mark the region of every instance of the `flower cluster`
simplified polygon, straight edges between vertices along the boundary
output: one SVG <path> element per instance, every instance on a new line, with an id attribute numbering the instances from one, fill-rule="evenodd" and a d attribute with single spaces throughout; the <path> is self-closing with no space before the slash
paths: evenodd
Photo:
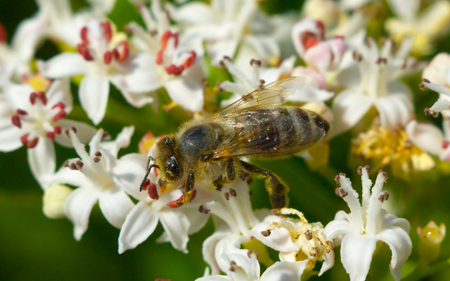
<path id="1" fill-rule="evenodd" d="M 401 280 L 403 264 L 409 267 L 402 273 L 410 280 L 419 280 L 443 268 L 440 248 L 445 236 L 445 225 L 438 226 L 432 221 L 422 229 L 419 225 L 431 219 L 417 212 L 419 201 L 431 209 L 422 198 L 444 201 L 449 192 L 436 189 L 448 182 L 450 155 L 450 54 L 438 44 L 449 34 L 450 5 L 448 1 L 390 0 L 305 0 L 300 13 L 291 9 L 275 14 L 272 1 L 239 0 L 184 1 L 142 0 L 88 0 L 80 10 L 69 0 L 37 0 L 37 13 L 19 24 L 9 41 L 4 27 L 0 23 L 0 152 L 9 153 L 21 149 L 26 152 L 29 167 L 43 193 L 43 213 L 48 219 L 67 218 L 73 225 L 73 236 L 78 242 L 88 230 L 91 215 L 97 204 L 106 221 L 118 231 L 117 253 L 132 252 L 151 236 L 161 233 L 156 242 L 168 242 L 176 250 L 188 254 L 188 243 L 195 232 L 213 230 L 197 250 L 205 262 L 192 265 L 205 272 L 195 280 L 306 280 L 312 277 L 331 280 L 329 271 L 340 261 L 351 281 L 366 280 L 372 271 L 381 272 L 374 279 L 381 280 L 385 274 Z M 255 203 L 254 188 L 263 185 L 261 181 L 252 182 L 252 175 L 265 180 L 266 200 Z M 361 199 L 352 184 L 350 171 L 357 168 L 362 181 Z M 255 158 L 281 158 L 291 154 L 300 157 L 262 165 Z M 386 262 L 380 265 L 376 259 L 383 256 L 382 242 L 390 249 L 389 275 Z M 335 166 L 349 175 L 339 173 L 335 180 L 339 186 L 331 197 Z M 419 242 L 409 236 L 411 226 L 418 227 Z M 368 163 L 378 171 L 375 183 L 370 180 L 371 170 Z M 348 206 L 349 213 L 338 209 L 342 198 Z M 268 206 L 269 199 L 273 209 L 255 210 L 254 206 Z M 431 90 L 440 94 L 436 102 L 432 92 L 421 92 L 417 89 Z M 430 196 L 442 192 L 442 199 Z M 387 183 L 388 174 L 395 179 Z"/>

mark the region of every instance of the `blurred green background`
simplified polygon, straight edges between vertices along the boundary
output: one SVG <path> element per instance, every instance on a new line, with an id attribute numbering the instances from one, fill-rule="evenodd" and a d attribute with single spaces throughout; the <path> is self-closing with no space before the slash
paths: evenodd
<path id="1" fill-rule="evenodd" d="M 42 212 L 42 191 L 31 175 L 27 162 L 26 149 L 22 148 L 10 153 L 0 153 L 0 280 L 120 280 L 129 279 L 140 280 L 169 279 L 173 281 L 192 280 L 202 276 L 206 266 L 201 255 L 202 243 L 214 230 L 211 220 L 201 231 L 191 236 L 188 246 L 189 254 L 184 254 L 173 249 L 169 243 L 159 244 L 154 241 L 162 232 L 161 225 L 149 239 L 135 249 L 127 251 L 120 256 L 117 251 L 119 231 L 107 223 L 96 205 L 93 210 L 87 231 L 80 242 L 75 241 L 72 235 L 72 224 L 66 219 L 52 220 L 45 217 Z M 301 158 L 293 158 L 268 162 L 254 161 L 259 167 L 270 169 L 290 185 L 290 206 L 303 212 L 310 222 L 321 221 L 325 226 L 338 210 L 349 211 L 343 200 L 334 195 L 334 176 L 339 172 L 344 172 L 351 178 L 357 192 L 361 190 L 360 179 L 356 172 L 357 165 L 349 154 L 351 133 L 346 133 L 334 139 L 331 143 L 330 164 L 325 168 L 312 173 Z M 416 229 L 418 225 L 425 226 L 430 219 L 450 226 L 450 200 L 450 177 L 434 173 L 430 175 L 421 175 L 410 183 L 391 177 L 386 186 L 395 200 L 403 211 L 402 215 L 412 223 L 411 237 L 415 247 L 418 239 Z M 174 132 L 188 116 L 178 107 L 168 113 L 161 109 L 156 113 L 148 106 L 141 109 L 136 109 L 128 105 L 116 89 L 112 89 L 105 118 L 100 125 L 114 137 L 125 125 L 136 125 L 136 130 L 129 148 L 122 151 L 122 154 L 137 151 L 138 140 L 148 131 L 152 131 L 155 135 Z M 7 28 L 9 41 L 20 21 L 33 15 L 38 9 L 33 0 L 10 1 L 0 0 L 0 22 Z M 388 269 L 390 250 L 385 244 L 376 252 L 369 275 L 367 280 L 392 280 Z M 435 101 L 437 94 L 419 91 L 420 74 L 406 80 L 415 93 L 418 119 L 439 123 L 440 119 L 433 120 L 423 115 L 423 109 Z M 134 7 L 125 0 L 118 0 L 117 5 L 110 17 L 120 28 L 132 20 L 142 22 Z M 250 188 L 253 192 L 252 201 L 254 208 L 269 208 L 270 204 L 262 181 L 256 179 Z M 275 13 L 291 9 L 300 10 L 303 1 L 266 0 L 263 5 L 264 10 Z M 324 274 L 321 278 L 313 277 L 312 280 L 349 280 L 339 260 L 339 248 L 336 248 L 336 266 Z M 66 118 L 81 120 L 91 123 L 77 101 L 77 88 L 74 84 L 72 90 L 75 100 L 74 111 Z M 39 49 L 35 57 L 46 60 L 58 52 L 57 47 L 48 40 Z M 73 150 L 57 147 L 58 167 L 64 160 L 77 156 Z M 430 276 L 425 280 L 450 280 L 448 270 Z M 418 258 L 417 249 L 413 247 L 413 253 L 403 271 L 410 270 Z M 449 257 L 450 243 L 445 239 L 439 261 Z M 445 51 L 450 42 L 449 36 L 438 43 L 438 50 Z M 85 1 L 71 1 L 75 10 L 86 6 Z M 381 37 L 384 30 L 371 27 L 374 36 Z M 171 101 L 164 93 L 159 93 L 162 103 L 167 104 Z"/>

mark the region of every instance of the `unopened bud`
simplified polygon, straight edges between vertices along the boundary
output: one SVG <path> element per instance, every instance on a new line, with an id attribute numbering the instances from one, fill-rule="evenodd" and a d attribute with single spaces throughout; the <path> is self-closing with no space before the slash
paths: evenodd
<path id="1" fill-rule="evenodd" d="M 49 218 L 56 219 L 64 218 L 65 216 L 64 207 L 67 199 L 73 190 L 65 185 L 53 185 L 44 191 L 43 202 L 43 214 Z"/>
<path id="2" fill-rule="evenodd" d="M 420 238 L 419 245 L 419 249 L 420 261 L 425 264 L 429 264 L 436 260 L 439 254 L 442 241 L 445 237 L 446 228 L 444 224 L 445 223 L 441 223 L 439 228 L 434 221 L 430 221 L 423 229 L 418 225 L 417 232 Z"/>

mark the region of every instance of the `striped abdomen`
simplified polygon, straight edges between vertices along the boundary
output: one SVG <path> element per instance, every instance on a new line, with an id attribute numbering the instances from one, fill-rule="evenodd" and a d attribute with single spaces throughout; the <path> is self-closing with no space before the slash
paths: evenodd
<path id="1" fill-rule="evenodd" d="M 234 127 L 234 139 L 229 142 L 235 145 L 234 151 L 230 154 L 237 155 L 251 155 L 260 154 L 270 156 L 295 153 L 311 146 L 324 137 L 329 129 L 329 123 L 319 115 L 314 112 L 294 106 L 274 106 L 272 107 L 259 107 L 247 108 L 235 114 L 233 120 L 228 120 L 228 124 Z"/>

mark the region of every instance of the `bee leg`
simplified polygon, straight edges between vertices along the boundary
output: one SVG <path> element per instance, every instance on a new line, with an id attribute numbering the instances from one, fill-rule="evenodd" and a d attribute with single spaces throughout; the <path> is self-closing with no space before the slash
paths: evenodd
<path id="1" fill-rule="evenodd" d="M 283 208 L 288 206 L 288 202 L 289 200 L 287 194 L 289 190 L 287 186 L 273 173 L 269 171 L 261 169 L 251 164 L 247 163 L 243 161 L 240 161 L 241 166 L 243 167 L 245 171 L 256 174 L 265 178 L 266 184 L 266 188 L 269 194 L 271 204 L 274 209 L 278 209 Z"/>
<path id="2" fill-rule="evenodd" d="M 147 166 L 147 171 L 142 182 L 140 186 L 140 192 L 142 191 L 144 184 L 145 184 L 148 177 L 150 173 L 152 168 L 155 168 L 160 169 L 159 166 L 158 166 L 155 164 L 150 165 L 151 161 L 155 162 L 156 160 L 151 156 L 148 157 Z"/>
<path id="3" fill-rule="evenodd" d="M 190 171 L 188 175 L 183 194 L 180 198 L 174 201 L 172 201 L 167 204 L 169 207 L 176 208 L 180 207 L 187 203 L 191 202 L 195 197 L 196 193 L 196 190 L 194 189 L 195 179 L 194 172 Z"/>
<path id="4" fill-rule="evenodd" d="M 230 158 L 230 159 L 227 160 L 226 169 L 226 178 L 225 178 L 222 176 L 217 179 L 213 181 L 213 185 L 216 186 L 216 190 L 221 191 L 222 188 L 224 184 L 230 183 L 234 181 L 236 178 L 236 171 L 235 167 L 234 160 Z"/>

